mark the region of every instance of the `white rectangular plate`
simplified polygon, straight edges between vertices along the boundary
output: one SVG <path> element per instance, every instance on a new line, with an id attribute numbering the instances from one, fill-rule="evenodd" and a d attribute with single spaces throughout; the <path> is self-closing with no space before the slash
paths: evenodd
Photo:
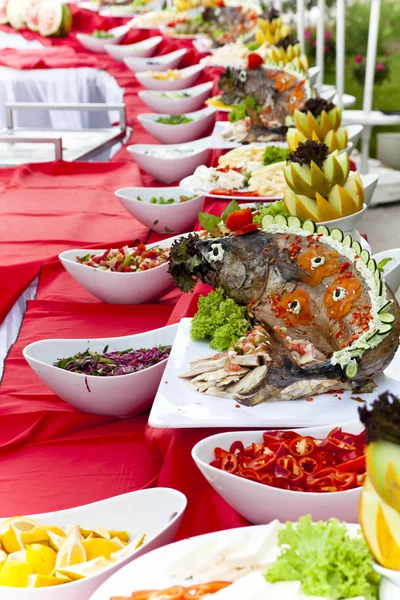
<path id="1" fill-rule="evenodd" d="M 360 403 L 350 399 L 351 395 L 360 397 L 370 403 L 380 394 L 388 390 L 399 397 L 400 393 L 400 381 L 393 379 L 400 356 L 399 352 L 385 373 L 377 376 L 374 380 L 378 386 L 371 394 L 353 394 L 348 390 L 339 395 L 343 400 L 332 394 L 326 394 L 313 397 L 313 401 L 299 400 L 288 402 L 266 402 L 252 408 L 241 406 L 233 400 L 206 395 L 191 389 L 188 384 L 189 380 L 177 378 L 179 374 L 189 370 L 189 360 L 215 353 L 206 342 L 193 341 L 190 336 L 191 318 L 181 319 L 171 353 L 149 417 L 149 425 L 158 428 L 239 427 L 307 427 L 327 425 L 336 425 L 342 422 L 357 420 Z"/>

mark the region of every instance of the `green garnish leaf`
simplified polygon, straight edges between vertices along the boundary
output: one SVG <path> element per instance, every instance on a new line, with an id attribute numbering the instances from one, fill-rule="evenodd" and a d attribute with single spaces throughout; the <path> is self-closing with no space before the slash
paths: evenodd
<path id="1" fill-rule="evenodd" d="M 221 219 L 225 222 L 228 216 L 233 212 L 237 210 L 240 210 L 240 205 L 235 201 L 237 200 L 232 200 L 225 209 L 223 213 L 222 214 Z"/>
<path id="2" fill-rule="evenodd" d="M 164 124 L 175 125 L 183 124 L 188 123 L 193 121 L 193 119 L 189 118 L 184 115 L 170 115 L 172 116 L 164 117 L 159 117 L 156 122 Z"/>
<path id="3" fill-rule="evenodd" d="M 283 148 L 276 146 L 271 145 L 266 148 L 263 159 L 263 164 L 266 166 L 279 162 L 285 161 L 289 155 L 289 151 L 287 148 Z"/>
<path id="4" fill-rule="evenodd" d="M 211 214 L 200 212 L 198 214 L 198 220 L 200 224 L 205 229 L 209 232 L 212 233 L 218 225 L 221 220 L 221 218 Z"/>
<path id="5" fill-rule="evenodd" d="M 109 345 L 106 345 L 103 350 L 103 354 L 104 354 L 108 351 Z"/>
<path id="6" fill-rule="evenodd" d="M 247 108 L 248 107 L 252 108 L 258 112 L 260 112 L 261 108 L 253 97 L 247 96 L 243 101 L 236 105 L 233 109 L 229 114 L 229 121 L 232 123 L 245 119 L 248 115 Z"/>
<path id="7" fill-rule="evenodd" d="M 272 583 L 283 581 L 301 581 L 303 594 L 311 596 L 319 596 L 337 600 L 363 596 L 367 600 L 378 600 L 378 593 L 380 577 L 372 568 L 373 563 L 372 556 L 362 536 L 350 537 L 346 526 L 335 519 L 330 519 L 325 522 L 321 521 L 313 523 L 309 514 L 300 518 L 297 523 L 287 522 L 278 535 L 278 542 L 281 549 L 280 555 L 275 563 L 265 574 L 265 578 Z"/>
<path id="8" fill-rule="evenodd" d="M 377 265 L 377 269 L 382 272 L 384 271 L 384 267 L 391 261 L 394 260 L 390 257 L 389 257 L 381 260 Z"/>
<path id="9" fill-rule="evenodd" d="M 206 296 L 200 296 L 198 303 L 198 310 L 192 320 L 191 335 L 192 339 L 205 339 L 210 341 L 210 346 L 219 351 L 223 351 L 234 345 L 239 338 L 247 334 L 250 328 L 246 313 L 246 307 L 237 305 L 232 299 L 226 297 L 220 288 Z"/>

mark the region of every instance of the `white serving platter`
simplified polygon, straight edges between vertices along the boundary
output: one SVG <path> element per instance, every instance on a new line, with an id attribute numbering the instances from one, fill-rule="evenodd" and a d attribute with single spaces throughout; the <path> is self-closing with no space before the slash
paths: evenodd
<path id="1" fill-rule="evenodd" d="M 191 389 L 187 379 L 180 379 L 178 375 L 188 370 L 190 360 L 215 353 L 206 341 L 193 341 L 190 336 L 191 318 L 184 318 L 180 322 L 174 344 L 149 417 L 149 425 L 158 428 L 240 427 L 273 427 L 310 427 L 326 425 L 335 425 L 339 422 L 357 420 L 360 403 L 351 399 L 351 391 L 347 390 L 340 394 L 341 400 L 332 394 L 313 395 L 313 401 L 299 400 L 288 402 L 266 402 L 253 407 L 240 406 L 236 401 L 204 394 Z M 371 394 L 352 394 L 370 403 L 386 390 L 398 396 L 400 392 L 400 381 L 395 379 L 395 366 L 400 359 L 399 351 L 386 372 L 374 377 L 378 387 Z"/>
<path id="2" fill-rule="evenodd" d="M 123 568 L 111 577 L 91 596 L 90 600 L 109 600 L 113 597 L 130 597 L 133 592 L 146 589 L 162 589 L 174 585 L 191 585 L 196 582 L 196 576 L 192 581 L 184 580 L 173 575 L 174 563 L 179 560 L 182 565 L 182 558 L 188 555 L 188 561 L 201 560 L 202 565 L 205 562 L 203 556 L 199 556 L 197 549 L 201 547 L 210 547 L 210 554 L 214 548 L 214 543 L 220 540 L 224 541 L 230 536 L 233 540 L 248 535 L 257 540 L 264 531 L 266 537 L 270 530 L 269 524 L 250 527 L 220 531 L 183 540 L 158 549 L 138 559 L 133 563 Z M 380 600 L 398 600 L 399 588 L 385 580 L 380 592 Z M 358 525 L 349 524 L 348 528 L 350 532 L 355 534 L 358 530 Z"/>

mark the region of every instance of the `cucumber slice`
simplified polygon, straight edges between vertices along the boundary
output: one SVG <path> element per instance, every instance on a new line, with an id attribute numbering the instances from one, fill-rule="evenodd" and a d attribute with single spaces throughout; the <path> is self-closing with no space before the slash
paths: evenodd
<path id="1" fill-rule="evenodd" d="M 385 335 L 389 333 L 392 329 L 392 325 L 388 323 L 384 323 L 379 327 L 378 332 L 381 335 Z"/>
<path id="2" fill-rule="evenodd" d="M 352 235 L 346 234 L 343 240 L 343 246 L 348 248 L 351 247 L 352 247 L 353 240 L 351 236 Z"/>
<path id="3" fill-rule="evenodd" d="M 354 240 L 352 244 L 352 247 L 355 253 L 356 253 L 359 257 L 362 251 L 362 248 L 359 242 L 355 240 Z"/>
<path id="4" fill-rule="evenodd" d="M 383 295 L 384 287 L 384 283 L 381 279 L 377 285 L 377 292 L 379 296 L 381 296 Z"/>
<path id="5" fill-rule="evenodd" d="M 327 227 L 323 225 L 319 225 L 317 228 L 317 234 L 322 234 L 328 236 L 330 235 L 330 231 Z"/>
<path id="6" fill-rule="evenodd" d="M 374 274 L 374 278 L 377 285 L 378 286 L 381 281 L 382 277 L 381 272 L 377 269 Z"/>
<path id="7" fill-rule="evenodd" d="M 378 314 L 384 313 L 387 308 L 391 305 L 392 301 L 390 300 L 384 304 L 378 312 Z"/>
<path id="8" fill-rule="evenodd" d="M 378 313 L 381 321 L 383 323 L 389 324 L 394 322 L 395 318 L 393 314 L 389 313 Z"/>
<path id="9" fill-rule="evenodd" d="M 381 337 L 380 336 L 378 331 L 375 331 L 374 333 L 370 335 L 367 339 L 367 342 L 371 342 L 373 341 L 375 342 L 377 338 Z"/>
<path id="10" fill-rule="evenodd" d="M 344 234 L 343 233 L 340 229 L 336 228 L 335 228 L 331 230 L 330 234 L 331 238 L 337 241 L 342 242 L 344 238 Z"/>
<path id="11" fill-rule="evenodd" d="M 369 250 L 363 249 L 361 252 L 360 257 L 363 262 L 367 265 L 370 259 L 370 255 L 368 251 Z"/>
<path id="12" fill-rule="evenodd" d="M 309 220 L 304 221 L 302 225 L 303 230 L 310 232 L 312 234 L 316 232 L 316 226 L 314 222 L 314 221 L 307 219 Z"/>
<path id="13" fill-rule="evenodd" d="M 274 223 L 274 217 L 271 215 L 266 215 L 262 218 L 261 225 L 263 229 L 264 229 L 268 227 L 272 224 Z"/>
<path id="14" fill-rule="evenodd" d="M 345 372 L 347 378 L 352 379 L 355 377 L 358 371 L 358 365 L 356 360 L 353 359 L 352 358 L 346 367 Z"/>
<path id="15" fill-rule="evenodd" d="M 371 346 L 367 343 L 363 342 L 359 342 L 356 347 L 358 349 L 365 351 L 369 350 Z"/>
<path id="16" fill-rule="evenodd" d="M 294 216 L 289 216 L 287 220 L 288 224 L 289 227 L 294 228 L 301 228 L 301 221 L 298 217 Z"/>
<path id="17" fill-rule="evenodd" d="M 376 271 L 377 267 L 376 261 L 372 258 L 371 258 L 368 263 L 368 265 L 367 265 L 370 272 L 373 273 Z"/>
<path id="18" fill-rule="evenodd" d="M 287 226 L 288 224 L 288 222 L 285 216 L 281 214 L 279 214 L 274 217 L 274 222 L 275 224 Z"/>

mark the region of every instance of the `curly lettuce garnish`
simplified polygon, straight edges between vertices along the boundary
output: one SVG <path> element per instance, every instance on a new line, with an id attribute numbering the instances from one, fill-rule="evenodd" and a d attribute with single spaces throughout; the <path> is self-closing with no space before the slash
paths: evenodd
<path id="1" fill-rule="evenodd" d="M 320 98 L 310 98 L 299 110 L 304 113 L 311 112 L 315 118 L 321 115 L 323 111 L 328 112 L 335 108 L 335 103 L 329 102 L 323 98 L 319 97 Z"/>
<path id="2" fill-rule="evenodd" d="M 186 237 L 180 238 L 173 243 L 171 247 L 168 272 L 175 281 L 178 288 L 185 292 L 191 291 L 194 287 L 196 283 L 196 278 L 200 272 L 200 266 L 203 262 L 197 252 L 195 246 L 200 237 L 196 234 L 190 234 Z"/>
<path id="3" fill-rule="evenodd" d="M 308 140 L 305 142 L 300 142 L 295 152 L 288 155 L 287 160 L 291 162 L 299 163 L 301 165 L 305 164 L 310 166 L 312 160 L 318 167 L 322 168 L 324 162 L 327 158 L 329 154 L 329 149 L 327 145 L 312 140 Z"/>
<path id="4" fill-rule="evenodd" d="M 376 399 L 369 410 L 366 405 L 359 408 L 359 416 L 366 429 L 367 439 L 368 444 L 382 440 L 396 444 L 400 444 L 400 399 L 387 391 L 379 396 L 377 400 Z"/>

